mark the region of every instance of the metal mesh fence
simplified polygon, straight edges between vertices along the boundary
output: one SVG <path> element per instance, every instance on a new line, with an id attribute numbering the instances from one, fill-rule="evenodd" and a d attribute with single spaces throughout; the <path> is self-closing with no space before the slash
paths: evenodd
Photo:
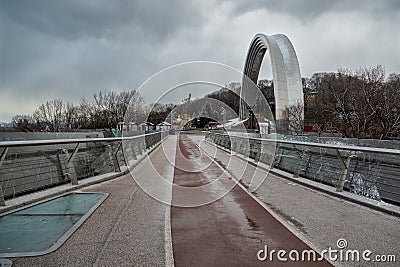
<path id="1" fill-rule="evenodd" d="M 225 134 L 215 133 L 208 133 L 205 138 L 225 148 L 242 154 L 247 157 L 269 164 L 276 168 L 292 173 L 294 177 L 300 176 L 318 182 L 338 188 L 338 191 L 344 190 L 373 199 L 386 201 L 400 205 L 400 178 L 398 174 L 400 167 L 400 150 L 354 146 L 335 145 L 297 141 L 275 140 L 256 138 L 248 138 L 240 136 L 230 136 Z M 269 151 L 264 146 L 272 145 L 272 143 L 276 144 L 276 151 L 273 161 L 268 160 L 268 156 L 263 155 L 263 151 Z"/>
<path id="2" fill-rule="evenodd" d="M 137 155 L 141 154 L 147 149 L 160 142 L 169 133 L 163 132 L 155 132 L 137 136 L 131 136 L 124 138 L 100 138 L 47 140 L 25 141 L 12 141 L 0 142 L 0 197 L 4 205 L 4 199 L 16 197 L 16 196 L 66 183 L 70 183 L 77 184 L 79 180 L 94 176 L 112 172 L 121 172 L 121 166 L 128 166 L 128 161 L 125 159 L 123 142 L 130 144 L 129 148 L 133 155 Z"/>

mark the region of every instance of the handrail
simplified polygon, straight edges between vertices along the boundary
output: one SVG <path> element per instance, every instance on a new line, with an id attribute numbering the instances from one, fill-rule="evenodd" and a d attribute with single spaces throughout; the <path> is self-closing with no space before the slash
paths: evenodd
<path id="1" fill-rule="evenodd" d="M 15 141 L 6 141 L 0 142 L 0 147 L 13 147 L 32 146 L 51 145 L 60 144 L 83 143 L 111 141 L 115 141 L 130 140 L 137 139 L 161 133 L 164 131 L 159 131 L 161 132 L 157 132 L 140 135 L 135 136 L 123 137 L 100 138 L 90 138 L 68 139 L 61 139 L 41 140 L 37 140 Z"/>
<path id="2" fill-rule="evenodd" d="M 156 144 L 164 140 L 169 131 L 159 131 L 135 136 L 121 137 L 65 139 L 12 141 L 6 141 L 0 142 L 0 206 L 5 206 L 5 198 L 10 198 L 40 189 L 54 186 L 71 182 L 74 185 L 78 185 L 78 180 L 83 179 L 107 172 L 119 172 L 121 175 L 129 169 L 129 165 L 132 160 L 138 160 L 137 156 L 141 155 Z M 91 143 L 100 144 L 97 146 L 89 146 L 83 147 L 83 143 Z"/>
<path id="3" fill-rule="evenodd" d="M 335 145 L 319 143 L 308 142 L 296 141 L 276 139 L 258 138 L 252 137 L 248 137 L 237 135 L 231 135 L 212 132 L 212 134 L 227 136 L 229 136 L 253 140 L 270 142 L 274 142 L 286 144 L 302 145 L 307 146 L 322 148 L 336 149 L 343 150 L 348 150 L 352 151 L 356 150 L 362 152 L 378 153 L 394 155 L 400 155 L 400 150 L 398 149 L 377 148 L 375 147 L 354 146 L 344 145 L 345 146 L 339 145 Z"/>
<path id="4" fill-rule="evenodd" d="M 400 149 L 395 149 L 319 143 L 288 140 L 262 138 L 243 135 L 210 132 L 205 136 L 217 145 L 221 146 L 229 150 L 237 152 L 249 158 L 253 158 L 255 161 L 269 164 L 275 168 L 293 173 L 293 178 L 298 178 L 299 176 L 336 187 L 337 193 L 345 190 L 374 199 L 390 201 L 396 203 L 400 203 L 400 180 L 397 174 L 400 168 Z M 271 154 L 261 148 L 270 142 L 275 142 L 281 150 L 277 150 L 275 154 Z M 243 147 L 243 143 L 248 143 L 249 145 Z M 352 153 L 343 153 L 346 151 Z"/>

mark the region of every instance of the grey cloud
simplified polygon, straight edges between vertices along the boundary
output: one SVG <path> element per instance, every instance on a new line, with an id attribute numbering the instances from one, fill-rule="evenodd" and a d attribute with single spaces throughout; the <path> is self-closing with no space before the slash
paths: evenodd
<path id="1" fill-rule="evenodd" d="M 130 1 L 91 1 L 73 0 L 65 1 L 45 0 L 31 1 L 0 1 L 1 37 L 1 50 L 0 81 L 3 87 L 18 87 L 18 95 L 35 90 L 37 95 L 45 94 L 62 97 L 81 93 L 81 88 L 102 89 L 112 87 L 116 85 L 133 88 L 142 80 L 136 77 L 149 77 L 148 68 L 155 64 L 157 51 L 168 38 L 181 28 L 188 27 L 192 28 L 202 24 L 204 19 L 204 14 L 201 9 L 196 8 L 196 3 L 191 1 L 148 1 L 144 0 Z M 58 93 L 49 94 L 53 90 Z"/>
<path id="2" fill-rule="evenodd" d="M 12 99 L 16 103 L 32 107 L 52 98 L 59 98 L 69 101 L 78 101 L 82 96 L 90 97 L 95 91 L 109 89 L 124 90 L 137 88 L 144 80 L 165 67 L 191 60 L 208 60 L 228 64 L 238 69 L 242 69 L 247 46 L 256 32 L 269 34 L 280 32 L 287 34 L 294 44 L 300 59 L 303 74 L 308 75 L 318 71 L 333 71 L 339 67 L 359 67 L 369 64 L 381 64 L 396 72 L 400 71 L 399 58 L 395 52 L 400 43 L 398 24 L 400 23 L 400 1 L 353 1 L 347 0 L 329 1 L 295 0 L 284 1 L 238 0 L 172 1 L 124 0 L 117 1 L 103 0 L 17 0 L 2 0 L 0 4 L 0 122 L 11 112 L 2 110 L 4 98 Z M 255 17 L 250 11 L 258 11 L 261 17 Z M 348 10 L 357 10 L 356 15 L 349 14 Z M 15 107 L 14 114 L 20 110 Z"/>
<path id="3" fill-rule="evenodd" d="M 357 0 L 289 0 L 282 1 L 272 0 L 255 0 L 251 1 L 241 0 L 227 0 L 234 5 L 233 12 L 236 15 L 261 9 L 265 9 L 271 11 L 296 17 L 300 20 L 306 21 L 320 16 L 327 13 L 348 11 L 351 12 L 368 12 L 373 17 L 382 17 L 395 14 L 400 11 L 400 1 L 396 0 L 382 0 L 378 1 L 374 0 L 365 0 L 361 1 Z M 222 0 L 223 3 L 226 0 Z"/>
<path id="4" fill-rule="evenodd" d="M 9 19 L 34 30 L 46 34 L 55 35 L 64 38 L 75 39 L 87 36 L 102 37 L 108 36 L 122 28 L 131 27 L 132 31 L 146 32 L 160 38 L 163 38 L 170 33 L 181 27 L 199 25 L 204 18 L 199 9 L 197 9 L 195 3 L 190 1 L 181 1 L 177 0 L 167 1 L 160 0 L 152 1 L 141 0 L 131 1 L 127 0 L 113 1 L 104 0 L 94 1 L 71 0 L 67 1 L 51 0 L 38 0 L 34 1 L 24 0 L 18 1 L 1 1 L 0 5 L 3 15 L 7 16 Z"/>

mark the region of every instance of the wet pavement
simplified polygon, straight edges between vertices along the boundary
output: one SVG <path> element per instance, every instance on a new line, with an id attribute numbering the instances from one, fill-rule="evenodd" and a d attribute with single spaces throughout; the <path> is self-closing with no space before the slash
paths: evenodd
<path id="1" fill-rule="evenodd" d="M 170 266 L 169 261 L 170 248 L 167 244 L 171 234 L 166 229 L 170 207 L 145 193 L 131 176 L 144 176 L 151 177 L 157 175 L 161 175 L 166 179 L 172 180 L 174 161 L 170 162 L 161 151 L 164 149 L 170 152 L 171 156 L 175 155 L 176 137 L 171 135 L 166 141 L 134 168 L 130 174 L 112 180 L 87 187 L 82 190 L 92 192 L 105 192 L 110 195 L 60 248 L 53 252 L 42 256 L 30 257 L 10 258 L 15 266 L 123 266 Z M 158 168 L 156 173 L 153 168 L 149 168 L 153 164 Z M 163 192 L 167 195 L 172 194 L 164 189 Z"/>
<path id="2" fill-rule="evenodd" d="M 271 258 L 261 262 L 257 257 L 257 253 L 267 246 L 269 251 L 274 250 L 284 250 L 288 252 L 295 249 L 300 252 L 312 249 L 303 242 L 279 222 L 241 188 L 235 184 L 234 180 L 209 158 L 203 154 L 189 137 L 181 134 L 178 139 L 174 175 L 174 184 L 186 187 L 196 187 L 199 195 L 207 201 L 225 190 L 226 195 L 214 202 L 193 208 L 171 207 L 171 220 L 172 238 L 175 266 L 310 266 L 332 266 L 327 261 L 313 262 L 308 261 L 302 262 L 291 261 L 287 262 L 278 261 L 276 254 Z M 178 199 L 182 202 L 186 199 L 189 203 L 195 195 L 186 193 L 173 187 L 172 200 Z M 266 256 L 263 251 L 260 256 Z M 207 184 L 212 186 L 203 187 Z"/>
<path id="3" fill-rule="evenodd" d="M 294 249 L 300 251 L 310 249 L 301 239 L 317 249 L 336 248 L 336 241 L 340 238 L 345 238 L 349 244 L 349 249 L 372 250 L 374 254 L 391 254 L 398 255 L 399 241 L 399 219 L 295 184 L 270 174 L 262 185 L 254 194 L 260 200 L 255 200 L 236 184 L 234 179 L 243 173 L 247 176 L 254 173 L 258 176 L 267 174 L 247 167 L 242 160 L 216 149 L 213 145 L 203 142 L 204 136 L 188 136 L 181 135 L 178 143 L 177 136 L 169 136 L 166 141 L 132 170 L 132 174 L 84 188 L 84 191 L 109 193 L 109 197 L 99 207 L 60 248 L 50 254 L 34 257 L 12 258 L 13 266 L 171 266 L 174 261 L 176 266 L 307 266 L 328 266 L 328 262 L 279 262 L 276 251 L 272 260 L 259 261 L 256 254 L 267 246 L 269 251 L 282 249 L 287 251 Z M 343 266 L 399 266 L 394 263 L 338 262 Z M 229 172 L 224 171 L 207 156 L 203 154 L 204 151 L 216 158 Z M 161 202 L 169 203 L 171 198 L 176 203 L 198 206 L 189 208 L 168 205 Z M 148 191 L 157 195 L 159 200 L 147 194 Z M 216 198 L 220 198 L 205 205 L 198 205 L 202 202 L 207 203 Z M 167 184 L 172 182 L 180 187 L 173 187 Z M 193 140 L 201 146 L 201 150 L 194 144 Z M 261 257 L 265 256 L 262 250 Z"/>

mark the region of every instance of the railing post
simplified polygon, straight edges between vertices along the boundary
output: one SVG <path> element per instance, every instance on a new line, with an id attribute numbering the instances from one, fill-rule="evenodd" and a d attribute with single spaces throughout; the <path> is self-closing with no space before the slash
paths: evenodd
<path id="1" fill-rule="evenodd" d="M 249 139 L 245 140 L 244 141 L 244 145 L 243 156 L 247 159 L 249 159 L 251 154 L 251 140 Z"/>
<path id="2" fill-rule="evenodd" d="M 115 153 L 113 153 L 114 163 L 116 167 L 117 165 L 117 171 L 121 172 L 121 168 L 120 164 L 118 160 L 118 152 L 119 150 L 122 146 L 122 142 L 118 142 L 118 144 L 115 150 Z M 128 165 L 128 164 L 124 158 L 124 160 L 126 165 Z"/>
<path id="3" fill-rule="evenodd" d="M 293 174 L 293 178 L 298 178 L 301 170 L 302 161 L 302 159 L 303 161 L 302 156 L 299 156 L 298 162 L 297 163 L 296 168 Z"/>
<path id="4" fill-rule="evenodd" d="M 140 137 L 137 141 L 137 146 L 139 154 L 140 155 L 142 155 L 142 152 L 146 149 L 143 149 L 143 143 L 145 142 L 144 138 L 143 141 Z"/>
<path id="5" fill-rule="evenodd" d="M 281 164 L 283 156 L 284 151 L 284 147 L 282 146 L 278 146 L 276 149 L 275 155 L 272 165 L 271 169 L 274 168 L 275 163 L 277 167 L 278 167 L 278 169 Z M 282 152 L 280 154 L 279 151 L 281 148 Z"/>
<path id="6" fill-rule="evenodd" d="M 65 150 L 67 149 L 61 149 L 60 147 L 59 152 L 57 155 L 58 161 L 61 169 L 61 173 L 63 178 L 62 179 L 70 178 L 69 177 L 68 171 L 67 169 L 66 162 L 68 161 L 68 151 Z M 65 155 L 66 153 L 67 155 Z M 62 181 L 64 180 L 60 180 Z"/>
<path id="7" fill-rule="evenodd" d="M 254 145 L 254 140 L 250 139 L 248 139 L 249 141 L 248 153 L 247 157 L 250 159 L 253 155 Z"/>
<path id="8" fill-rule="evenodd" d="M 254 159 L 255 162 L 259 161 L 260 155 L 261 144 L 259 144 L 257 140 L 253 140 L 253 145 L 251 149 L 251 155 Z"/>
<path id="9" fill-rule="evenodd" d="M 0 206 L 5 206 L 4 193 L 3 195 L 2 185 L 3 181 L 1 181 L 0 186 Z M 0 157 L 0 166 L 2 166 L 2 164 L 4 161 L 8 151 L 8 147 L 5 147 Z"/>
<path id="10" fill-rule="evenodd" d="M 309 168 L 310 166 L 310 161 L 312 158 L 312 154 L 310 153 L 306 155 L 307 157 L 305 158 L 307 158 L 305 162 L 304 176 L 305 175 L 306 177 Z"/>
<path id="11" fill-rule="evenodd" d="M 71 181 L 72 185 L 78 185 L 78 183 L 74 167 L 72 161 L 76 153 L 74 150 L 74 153 L 70 157 L 67 149 L 61 149 L 59 150 L 58 159 L 61 167 L 62 175 L 66 178 L 67 178 Z M 77 148 L 74 149 L 76 150 Z"/>
<path id="12" fill-rule="evenodd" d="M 74 151 L 70 157 L 68 159 L 67 166 L 71 181 L 73 185 L 78 185 L 78 181 L 76 172 L 75 167 L 73 161 L 75 157 L 76 156 L 79 149 L 80 143 L 77 143 L 76 147 L 75 147 Z"/>
<path id="13" fill-rule="evenodd" d="M 135 148 L 135 142 L 137 141 L 133 140 L 132 141 L 131 146 L 130 146 L 132 154 L 134 160 L 138 160 L 137 159 Z"/>
<path id="14" fill-rule="evenodd" d="M 4 161 L 8 151 L 8 147 L 5 147 L 0 157 L 0 166 L 1 168 L 2 164 Z"/>
<path id="15" fill-rule="evenodd" d="M 260 146 L 260 151 L 259 162 L 267 163 L 267 153 L 268 151 L 266 147 L 266 144 L 261 141 Z"/>
<path id="16" fill-rule="evenodd" d="M 232 138 L 231 143 L 231 153 L 234 152 L 236 152 L 236 148 L 237 144 L 236 140 Z"/>
<path id="17" fill-rule="evenodd" d="M 228 145 L 228 141 L 226 137 L 224 136 L 222 139 L 222 147 L 226 148 L 227 150 Z"/>
<path id="18" fill-rule="evenodd" d="M 5 206 L 5 203 L 4 196 L 2 188 L 2 184 L 0 184 L 0 206 Z"/>
<path id="19" fill-rule="evenodd" d="M 140 155 L 142 155 L 146 150 L 146 141 L 145 136 L 142 141 L 139 142 L 140 151 Z"/>
<path id="20" fill-rule="evenodd" d="M 112 145 L 108 145 L 106 146 L 108 159 L 110 163 L 111 167 L 114 172 L 119 172 L 119 166 L 115 156 L 114 155 L 113 150 L 111 146 Z"/>
<path id="21" fill-rule="evenodd" d="M 304 158 L 306 157 L 308 152 L 309 152 L 308 150 L 304 150 L 303 154 L 299 154 L 299 159 L 297 163 L 297 165 L 295 171 L 293 175 L 293 178 L 298 178 L 302 169 L 301 169 Z"/>
<path id="22" fill-rule="evenodd" d="M 338 149 L 335 149 L 339 159 L 342 165 L 343 169 L 342 174 L 338 182 L 338 184 L 336 190 L 338 192 L 342 192 L 345 184 L 347 175 L 350 165 L 351 159 L 356 157 L 356 155 L 352 155 L 348 157 L 346 163 L 343 159 Z"/>

